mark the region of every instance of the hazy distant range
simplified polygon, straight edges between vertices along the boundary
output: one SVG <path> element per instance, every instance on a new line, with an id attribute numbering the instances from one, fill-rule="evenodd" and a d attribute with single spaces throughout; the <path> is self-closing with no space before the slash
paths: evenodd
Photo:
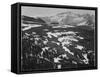
<path id="1" fill-rule="evenodd" d="M 66 12 L 73 12 L 79 14 L 88 14 L 95 15 L 95 11 L 93 10 L 87 10 L 73 9 L 69 9 L 65 8 L 67 9 L 63 8 L 64 9 L 60 8 L 53 8 L 39 7 L 32 7 L 22 6 L 21 9 L 21 15 L 23 15 L 33 17 L 38 17 L 36 16 L 40 17 L 51 16 L 55 15 L 59 13 Z"/>

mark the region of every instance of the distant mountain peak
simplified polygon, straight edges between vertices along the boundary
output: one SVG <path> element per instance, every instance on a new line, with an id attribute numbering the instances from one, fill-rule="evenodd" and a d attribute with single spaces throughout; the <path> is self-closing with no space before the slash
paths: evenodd
<path id="1" fill-rule="evenodd" d="M 35 23 L 33 22 L 40 24 L 38 23 L 42 24 L 40 23 L 45 23 L 49 25 L 57 26 L 58 25 L 68 25 L 79 26 L 83 26 L 81 25 L 85 26 L 83 25 L 88 26 L 92 26 L 90 25 L 94 26 L 95 24 L 95 16 L 87 13 L 83 14 L 81 14 L 74 12 L 70 11 L 66 11 L 66 12 L 59 13 L 55 15 L 51 16 L 41 17 L 31 17 L 23 15 L 22 14 L 22 19 L 24 22 L 25 23 Z"/>
<path id="2" fill-rule="evenodd" d="M 81 14 L 74 12 L 69 11 L 65 12 L 59 13 L 53 16 L 47 17 L 43 17 L 44 20 L 48 23 L 57 22 L 61 25 L 74 25 L 74 26 L 78 25 L 78 27 L 81 23 L 81 27 L 83 25 L 91 24 L 95 23 L 94 19 L 94 15 L 88 14 L 89 13 Z"/>

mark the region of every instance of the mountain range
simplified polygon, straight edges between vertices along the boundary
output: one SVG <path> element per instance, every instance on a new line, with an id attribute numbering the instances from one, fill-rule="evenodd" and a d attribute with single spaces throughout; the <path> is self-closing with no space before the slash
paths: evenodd
<path id="1" fill-rule="evenodd" d="M 94 27 L 95 23 L 95 16 L 90 14 L 78 14 L 71 12 L 62 12 L 64 13 L 59 13 L 53 16 L 50 16 L 46 17 L 48 16 L 44 17 L 34 17 L 24 16 L 23 14 L 22 18 L 22 22 L 25 24 L 46 24 L 55 26 L 55 24 L 58 25 L 69 25 L 73 26 L 71 25 L 76 26 L 80 26 L 85 25 L 86 26 L 90 26 Z"/>

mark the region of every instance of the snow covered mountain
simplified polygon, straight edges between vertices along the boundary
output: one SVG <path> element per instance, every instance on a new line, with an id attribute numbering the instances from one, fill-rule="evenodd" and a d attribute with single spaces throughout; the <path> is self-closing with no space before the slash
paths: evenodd
<path id="1" fill-rule="evenodd" d="M 61 25 L 67 25 L 80 26 L 85 25 L 90 26 L 95 24 L 95 19 L 94 15 L 86 14 L 78 14 L 71 12 L 66 12 L 62 13 L 59 13 L 53 16 L 47 17 L 42 17 L 43 20 L 47 22 L 46 23 L 50 24 L 51 23 L 57 23 Z"/>
<path id="2" fill-rule="evenodd" d="M 32 24 L 37 24 L 41 25 L 42 23 L 42 25 L 53 26 L 62 26 L 62 27 L 66 25 L 67 27 L 67 25 L 70 26 L 89 26 L 90 28 L 94 28 L 95 26 L 95 16 L 94 15 L 86 14 L 79 14 L 71 12 L 62 12 L 64 13 L 59 13 L 53 16 L 43 17 L 34 17 L 22 16 L 22 23 L 25 24 L 29 24 L 34 25 Z"/>

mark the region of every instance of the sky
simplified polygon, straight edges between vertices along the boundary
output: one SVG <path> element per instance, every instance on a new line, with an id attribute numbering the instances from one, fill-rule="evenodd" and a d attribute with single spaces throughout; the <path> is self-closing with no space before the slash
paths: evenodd
<path id="1" fill-rule="evenodd" d="M 94 15 L 95 13 L 95 11 L 91 10 L 87 10 L 73 9 L 69 9 L 65 8 L 67 9 L 63 8 L 65 9 L 61 8 L 53 8 L 39 7 L 26 6 L 22 6 L 21 9 L 21 15 L 24 15 L 32 17 L 36 17 L 39 16 L 37 17 L 51 16 L 55 15 L 59 13 L 66 12 L 70 11 L 71 12 L 83 14 L 87 13 L 92 14 Z"/>

